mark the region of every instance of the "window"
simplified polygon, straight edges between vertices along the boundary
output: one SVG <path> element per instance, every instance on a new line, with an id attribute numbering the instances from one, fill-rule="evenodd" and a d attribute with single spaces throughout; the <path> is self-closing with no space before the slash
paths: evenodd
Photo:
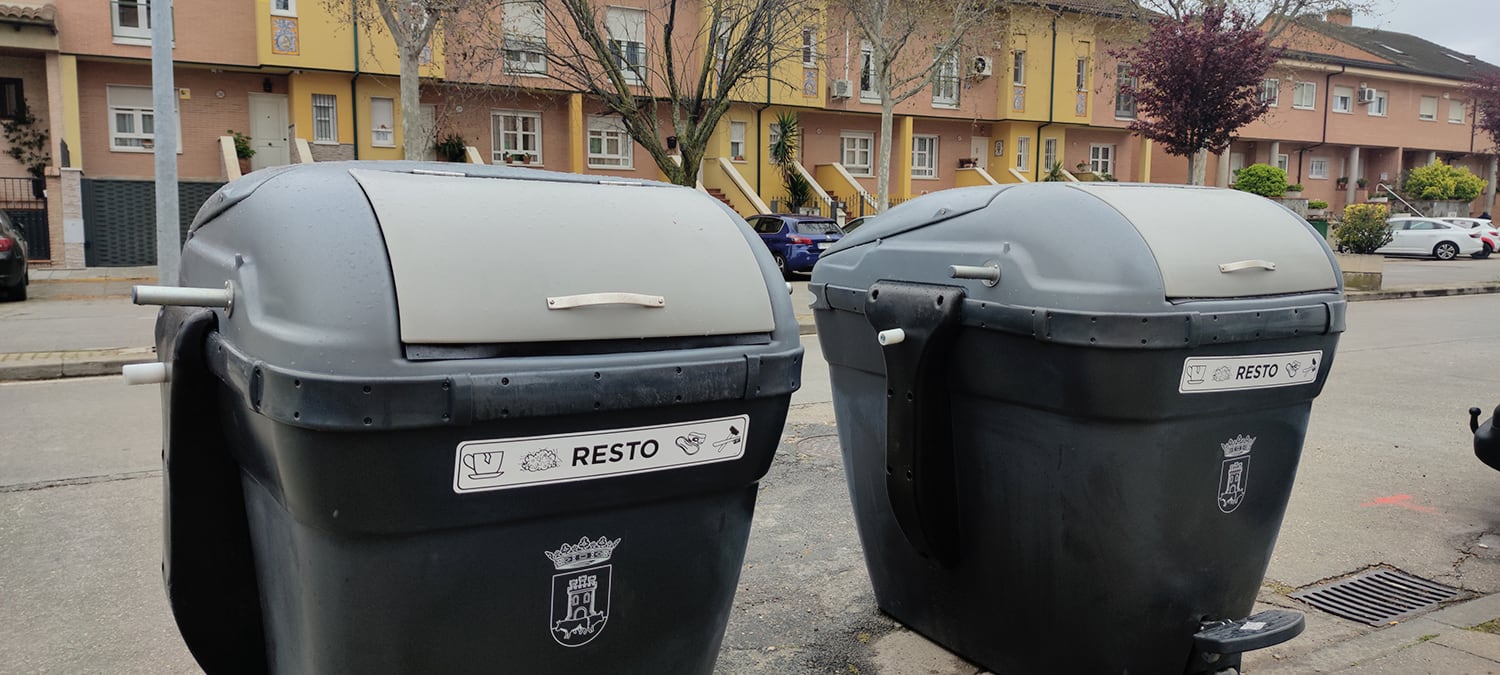
<path id="1" fill-rule="evenodd" d="M 272 0 L 270 12 L 272 15 L 287 16 L 296 16 L 296 0 Z"/>
<path id="2" fill-rule="evenodd" d="M 845 132 L 840 136 L 842 152 L 842 163 L 852 175 L 866 176 L 872 175 L 872 160 L 874 141 L 873 134 L 862 132 Z"/>
<path id="3" fill-rule="evenodd" d="M 13 119 L 24 113 L 25 105 L 23 90 L 23 80 L 16 78 L 0 78 L 0 119 Z"/>
<path id="4" fill-rule="evenodd" d="M 730 122 L 730 155 L 733 160 L 738 161 L 744 161 L 745 157 L 745 145 L 746 123 L 742 122 Z"/>
<path id="5" fill-rule="evenodd" d="M 959 100 L 959 66 L 957 53 L 949 53 L 939 64 L 933 80 L 932 103 L 934 107 L 957 107 Z"/>
<path id="6" fill-rule="evenodd" d="M 1129 74 L 1129 66 L 1120 63 L 1117 67 L 1117 85 L 1115 101 L 1115 118 L 1120 119 L 1134 119 L 1136 115 L 1136 105 L 1132 90 L 1135 85 L 1135 78 Z"/>
<path id="7" fill-rule="evenodd" d="M 154 146 L 154 117 L 152 107 L 152 93 L 150 87 L 128 86 L 107 86 L 108 107 L 111 118 L 110 135 L 111 151 L 150 151 Z"/>
<path id="8" fill-rule="evenodd" d="M 913 178 L 927 178 L 932 179 L 937 177 L 937 158 L 938 136 L 932 135 L 913 135 L 911 174 Z"/>
<path id="9" fill-rule="evenodd" d="M 1316 93 L 1316 84 L 1313 82 L 1294 82 L 1294 96 L 1292 106 L 1295 109 L 1305 109 L 1310 110 L 1315 109 Z"/>
<path id="10" fill-rule="evenodd" d="M 1466 114 L 1466 103 L 1456 100 L 1450 100 L 1449 107 L 1448 121 L 1451 123 L 1462 124 L 1465 122 Z"/>
<path id="11" fill-rule="evenodd" d="M 1350 113 L 1352 109 L 1354 91 L 1351 87 L 1341 86 L 1336 86 L 1333 88 L 1332 111 L 1339 113 Z"/>
<path id="12" fill-rule="evenodd" d="M 589 121 L 588 138 L 588 166 L 599 168 L 619 168 L 628 169 L 633 167 L 633 142 L 626 131 L 622 122 L 615 118 L 603 117 L 591 117 Z"/>
<path id="13" fill-rule="evenodd" d="M 504 69 L 510 73 L 533 74 L 544 74 L 546 70 L 546 39 L 543 3 L 529 2 L 511 2 L 504 4 L 504 15 L 502 20 Z"/>
<path id="14" fill-rule="evenodd" d="M 377 147 L 394 147 L 394 99 L 382 97 L 371 97 L 370 102 L 371 145 Z"/>
<path id="15" fill-rule="evenodd" d="M 1286 154 L 1276 154 L 1276 166 L 1284 171 L 1287 171 L 1289 166 L 1289 156 Z"/>
<path id="16" fill-rule="evenodd" d="M 1086 57 L 1076 58 L 1075 75 L 1075 87 L 1077 91 L 1082 92 L 1087 91 L 1088 67 L 1088 60 Z"/>
<path id="17" fill-rule="evenodd" d="M 617 7 L 607 7 L 607 31 L 610 37 L 609 48 L 618 61 L 618 65 L 627 82 L 639 84 L 644 81 L 646 68 L 645 25 L 645 10 Z"/>
<path id="18" fill-rule="evenodd" d="M 1232 181 L 1237 181 L 1238 174 L 1245 166 L 1245 154 L 1241 152 L 1230 152 L 1229 167 Z"/>
<path id="19" fill-rule="evenodd" d="M 1370 103 L 1368 107 L 1367 114 L 1371 116 L 1386 116 L 1388 109 L 1388 91 L 1375 91 L 1374 98 Z"/>
<path id="20" fill-rule="evenodd" d="M 1050 172 L 1054 166 L 1058 164 L 1057 153 L 1058 140 L 1055 138 L 1046 138 L 1044 144 L 1042 170 Z"/>
<path id="21" fill-rule="evenodd" d="M 770 124 L 767 129 L 767 150 L 769 155 L 770 148 L 773 148 L 781 139 L 780 131 L 776 124 Z"/>
<path id="22" fill-rule="evenodd" d="M 1012 70 L 1013 76 L 1013 84 L 1017 86 L 1025 86 L 1025 70 L 1026 54 L 1024 50 L 1017 50 L 1013 52 L 1013 66 Z"/>
<path id="23" fill-rule="evenodd" d="M 149 44 L 151 33 L 149 0 L 112 0 L 112 19 L 113 35 L 117 42 L 140 44 Z"/>
<path id="24" fill-rule="evenodd" d="M 1113 158 L 1115 146 L 1111 145 L 1097 144 L 1090 144 L 1090 170 L 1096 174 L 1113 174 Z"/>
<path id="25" fill-rule="evenodd" d="M 324 94 L 312 94 L 313 125 L 313 143 L 334 144 L 338 143 L 337 127 L 336 96 Z"/>
<path id="26" fill-rule="evenodd" d="M 1419 115 L 1420 120 L 1432 121 L 1436 119 L 1437 111 L 1437 97 L 1429 96 L 1422 96 L 1420 100 Z"/>
<path id="27" fill-rule="evenodd" d="M 494 111 L 491 118 L 492 124 L 492 162 L 506 162 L 507 155 L 520 156 L 518 162 L 533 165 L 542 165 L 541 142 L 541 117 L 539 113 L 518 111 Z M 589 135 L 592 142 L 592 125 Z"/>
<path id="28" fill-rule="evenodd" d="M 1259 100 L 1267 104 L 1271 107 L 1278 107 L 1279 101 L 1279 90 L 1280 88 L 1279 79 L 1271 78 L 1263 79 L 1260 92 Z"/>
<path id="29" fill-rule="evenodd" d="M 1308 177 L 1312 179 L 1328 179 L 1328 172 L 1329 164 L 1326 158 L 1315 157 L 1310 160 L 1309 167 Z"/>
<path id="30" fill-rule="evenodd" d="M 860 96 L 863 101 L 878 101 L 879 97 L 875 89 L 876 76 L 873 49 L 870 43 L 862 40 L 861 47 Z"/>
<path id="31" fill-rule="evenodd" d="M 721 15 L 716 33 L 714 51 L 715 57 L 715 73 L 722 77 L 727 62 L 731 33 L 734 26 L 734 19 Z"/>
<path id="32" fill-rule="evenodd" d="M 817 32 L 815 28 L 804 28 L 802 32 L 802 38 L 801 61 L 804 66 L 816 66 L 817 52 L 816 38 Z"/>
<path id="33" fill-rule="evenodd" d="M 1030 137 L 1024 136 L 1019 136 L 1017 140 L 1016 169 L 1023 172 L 1029 171 Z"/>

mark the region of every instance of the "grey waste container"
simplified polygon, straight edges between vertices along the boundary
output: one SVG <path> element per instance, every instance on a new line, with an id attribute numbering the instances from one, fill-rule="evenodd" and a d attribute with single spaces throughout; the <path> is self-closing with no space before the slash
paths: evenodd
<path id="1" fill-rule="evenodd" d="M 820 342 L 830 368 L 837 420 L 856 521 L 880 609 L 932 639 L 998 673 L 1198 673 L 1233 667 L 1241 652 L 1280 642 L 1301 631 L 1302 616 L 1290 611 L 1249 616 L 1284 514 L 1313 399 L 1324 385 L 1344 319 L 1340 275 L 1323 240 L 1295 214 L 1256 195 L 1215 189 L 1141 185 L 1047 183 L 944 191 L 902 204 L 844 239 L 820 259 L 811 283 Z"/>
<path id="2" fill-rule="evenodd" d="M 166 582 L 177 623 L 196 658 L 209 671 L 333 672 L 706 673 L 712 670 L 732 603 L 760 477 L 769 468 L 803 357 L 788 294 L 765 248 L 740 218 L 700 192 L 669 185 L 470 165 L 354 162 L 260 171 L 224 187 L 200 210 L 182 254 L 181 286 L 228 290 L 233 304 L 215 309 L 168 307 L 158 321 L 158 351 L 172 369 L 165 391 Z"/>

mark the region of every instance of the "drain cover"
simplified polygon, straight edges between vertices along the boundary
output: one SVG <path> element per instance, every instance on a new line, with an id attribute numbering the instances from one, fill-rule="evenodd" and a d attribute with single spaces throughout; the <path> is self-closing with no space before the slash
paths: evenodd
<path id="1" fill-rule="evenodd" d="M 1442 602 L 1458 596 L 1459 590 L 1394 569 L 1378 569 L 1361 573 L 1351 577 L 1311 587 L 1291 593 L 1290 597 L 1304 601 L 1323 611 L 1348 619 L 1379 627 L 1432 609 Z"/>

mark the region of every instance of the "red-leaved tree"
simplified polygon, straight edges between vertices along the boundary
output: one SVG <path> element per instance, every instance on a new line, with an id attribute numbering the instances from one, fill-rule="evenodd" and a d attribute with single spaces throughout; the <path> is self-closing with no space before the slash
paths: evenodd
<path id="1" fill-rule="evenodd" d="M 1476 127 L 1489 139 L 1494 152 L 1500 152 L 1500 71 L 1490 71 L 1475 78 L 1468 87 L 1468 93 L 1473 103 Z M 1492 212 L 1495 207 L 1496 186 L 1493 177 L 1486 189 L 1485 212 Z"/>
<path id="2" fill-rule="evenodd" d="M 1208 4 L 1201 13 L 1175 19 L 1167 17 L 1156 20 L 1145 40 L 1133 47 L 1111 52 L 1127 64 L 1134 83 L 1122 87 L 1135 99 L 1141 116 L 1129 126 L 1132 131 L 1161 144 L 1168 153 L 1189 158 L 1190 184 L 1203 185 L 1207 152 L 1221 153 L 1228 146 L 1235 131 L 1266 113 L 1269 105 L 1258 98 L 1262 80 L 1282 51 L 1271 46 L 1268 39 L 1247 16 L 1220 4 Z"/>

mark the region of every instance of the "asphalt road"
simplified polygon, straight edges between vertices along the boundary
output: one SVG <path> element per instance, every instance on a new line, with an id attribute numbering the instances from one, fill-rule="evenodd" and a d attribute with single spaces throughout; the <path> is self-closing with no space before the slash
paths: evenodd
<path id="1" fill-rule="evenodd" d="M 1282 591 L 1384 563 L 1479 594 L 1500 592 L 1500 475 L 1473 459 L 1465 411 L 1471 404 L 1491 409 L 1500 402 L 1499 297 L 1462 297 L 1355 303 L 1326 390 L 1314 405 L 1305 453 L 1262 599 L 1289 605 Z M 0 408 L 14 424 L 0 449 L 0 662 L 5 672 L 191 672 L 195 669 L 172 624 L 160 580 L 159 419 L 155 387 L 125 388 L 115 377 L 84 380 L 0 385 Z M 807 369 L 775 461 L 763 482 L 743 572 L 717 669 L 723 673 L 972 673 L 976 670 L 877 613 L 851 517 L 830 404 L 831 393 L 815 337 L 807 336 Z M 1273 671 L 1278 661 L 1371 629 L 1309 610 L 1307 633 L 1291 643 L 1250 656 L 1246 666 Z"/>

